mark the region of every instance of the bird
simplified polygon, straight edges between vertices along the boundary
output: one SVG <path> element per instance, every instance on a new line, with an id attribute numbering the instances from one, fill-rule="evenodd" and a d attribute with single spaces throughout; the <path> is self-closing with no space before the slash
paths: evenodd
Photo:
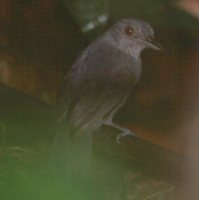
<path id="1" fill-rule="evenodd" d="M 117 136 L 116 140 L 119 144 L 121 137 L 128 135 L 136 136 L 136 134 L 113 122 L 113 118 L 117 112 L 125 103 L 128 97 L 139 80 L 142 72 L 141 52 L 146 48 L 150 48 L 156 50 L 160 50 L 160 47 L 154 43 L 154 31 L 150 24 L 144 20 L 127 18 L 120 20 L 108 29 L 105 33 L 101 35 L 84 50 L 74 63 L 64 79 L 57 107 L 58 118 L 57 123 L 57 132 L 52 146 L 53 161 L 61 178 L 70 180 L 68 183 L 85 181 L 90 173 L 92 152 L 92 134 L 100 128 L 104 124 L 121 130 Z"/>

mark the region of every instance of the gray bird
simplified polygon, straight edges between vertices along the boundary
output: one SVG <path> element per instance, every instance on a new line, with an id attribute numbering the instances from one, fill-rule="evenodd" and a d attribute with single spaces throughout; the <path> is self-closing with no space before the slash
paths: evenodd
<path id="1" fill-rule="evenodd" d="M 88 46 L 72 67 L 66 76 L 58 107 L 59 116 L 57 134 L 54 141 L 53 148 L 54 161 L 58 171 L 64 174 L 63 177 L 68 178 L 69 176 L 75 179 L 81 177 L 86 178 L 90 167 L 90 159 L 92 151 L 92 133 L 98 129 L 103 124 L 109 125 L 121 130 L 121 134 L 118 135 L 117 140 L 119 142 L 120 137 L 129 134 L 133 134 L 129 130 L 114 123 L 112 119 L 118 110 L 124 105 L 127 98 L 138 81 L 141 74 L 141 60 L 140 55 L 143 49 L 147 48 L 151 48 L 159 51 L 159 47 L 152 43 L 154 36 L 154 32 L 152 28 L 147 22 L 136 19 L 123 19 L 114 25 L 106 32 L 95 41 Z"/>

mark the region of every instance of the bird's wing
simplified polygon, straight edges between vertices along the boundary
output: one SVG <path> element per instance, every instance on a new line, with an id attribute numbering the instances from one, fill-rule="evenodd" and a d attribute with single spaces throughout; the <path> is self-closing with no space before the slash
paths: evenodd
<path id="1" fill-rule="evenodd" d="M 77 127 L 87 126 L 92 129 L 91 127 L 96 125 L 103 121 L 107 114 L 110 113 L 113 108 L 122 100 L 124 96 L 128 94 L 131 86 L 133 86 L 137 78 L 132 69 L 134 67 L 138 67 L 135 62 L 130 56 L 111 46 L 104 44 L 99 44 L 95 46 L 97 48 L 89 47 L 86 50 L 69 72 L 65 84 L 63 94 L 60 101 L 61 118 L 69 121 L 72 126 Z"/>
<path id="2" fill-rule="evenodd" d="M 124 103 L 123 98 L 127 96 L 131 89 L 130 85 L 135 83 L 136 76 L 132 73 L 131 68 L 136 66 L 132 58 L 110 46 L 99 44 L 94 47 L 90 45 L 73 66 L 66 77 L 59 103 L 60 123 L 57 129 L 57 134 L 53 143 L 52 154 L 52 159 L 55 164 L 55 170 L 60 179 L 69 180 L 68 185 L 72 182 L 82 182 L 79 180 L 84 180 L 89 177 L 91 164 L 90 162 L 92 150 L 92 133 L 104 122 L 104 118 L 113 113 L 120 107 L 121 102 Z"/>

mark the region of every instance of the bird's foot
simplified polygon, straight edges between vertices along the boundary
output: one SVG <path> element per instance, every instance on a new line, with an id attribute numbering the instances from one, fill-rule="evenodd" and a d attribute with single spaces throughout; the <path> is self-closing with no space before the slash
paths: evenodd
<path id="1" fill-rule="evenodd" d="M 133 137 L 137 137 L 137 135 L 133 132 L 126 128 L 124 128 L 125 130 L 117 135 L 116 140 L 118 144 L 120 143 L 120 139 L 123 137 L 129 136 Z"/>
<path id="2" fill-rule="evenodd" d="M 116 139 L 117 143 L 120 143 L 120 139 L 123 137 L 129 136 L 133 137 L 137 137 L 137 135 L 133 132 L 131 131 L 127 128 L 125 128 L 119 125 L 114 123 L 115 122 L 109 121 L 105 123 L 105 124 L 113 127 L 121 131 L 117 136 Z"/>

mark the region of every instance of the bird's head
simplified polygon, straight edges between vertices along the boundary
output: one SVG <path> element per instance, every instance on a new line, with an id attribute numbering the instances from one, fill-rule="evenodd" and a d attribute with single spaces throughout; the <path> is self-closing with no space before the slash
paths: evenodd
<path id="1" fill-rule="evenodd" d="M 121 20 L 110 28 L 105 34 L 104 36 L 108 38 L 109 42 L 117 48 L 135 57 L 140 55 L 141 51 L 146 48 L 151 48 L 155 50 L 161 50 L 160 46 L 154 43 L 154 32 L 151 26 L 146 22 L 142 20 L 134 19 L 125 19 Z"/>

